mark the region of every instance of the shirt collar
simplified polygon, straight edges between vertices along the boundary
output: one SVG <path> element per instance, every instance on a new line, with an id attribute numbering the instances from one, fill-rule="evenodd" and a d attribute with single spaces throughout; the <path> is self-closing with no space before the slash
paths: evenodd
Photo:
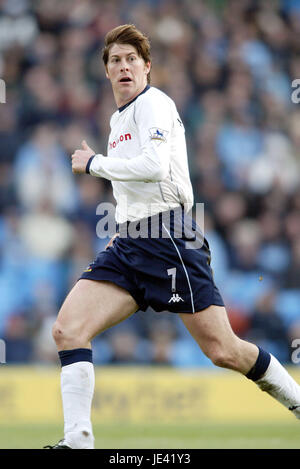
<path id="1" fill-rule="evenodd" d="M 124 105 L 118 108 L 119 112 L 121 112 L 137 99 L 138 97 L 144 93 L 149 89 L 151 88 L 149 87 L 151 86 L 147 85 L 146 86 L 143 91 L 142 91 L 134 98 L 130 101 Z"/>

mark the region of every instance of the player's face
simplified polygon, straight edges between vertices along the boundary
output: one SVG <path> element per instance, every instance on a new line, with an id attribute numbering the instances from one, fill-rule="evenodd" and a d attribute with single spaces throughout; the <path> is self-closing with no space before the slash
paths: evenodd
<path id="1" fill-rule="evenodd" d="M 145 87 L 147 83 L 147 76 L 150 70 L 150 62 L 146 64 L 141 56 L 139 56 L 134 46 L 127 44 L 116 44 L 111 47 L 109 54 L 108 62 L 106 66 L 106 76 L 111 82 L 117 106 L 120 107 L 126 104 L 136 97 Z"/>

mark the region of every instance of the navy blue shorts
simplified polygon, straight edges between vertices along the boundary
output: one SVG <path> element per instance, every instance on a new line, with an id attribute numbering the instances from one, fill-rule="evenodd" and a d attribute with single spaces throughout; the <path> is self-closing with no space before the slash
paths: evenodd
<path id="1" fill-rule="evenodd" d="M 112 245 L 98 255 L 95 261 L 85 270 L 80 278 L 85 279 L 110 281 L 128 291 L 136 301 L 140 310 L 145 311 L 150 305 L 156 312 L 167 311 L 177 313 L 193 313 L 204 309 L 211 305 L 225 306 L 213 279 L 213 273 L 210 265 L 211 257 L 208 243 L 204 237 L 195 221 L 180 207 L 169 212 L 164 212 L 139 221 L 122 224 L 118 227 L 119 236 L 115 238 Z"/>

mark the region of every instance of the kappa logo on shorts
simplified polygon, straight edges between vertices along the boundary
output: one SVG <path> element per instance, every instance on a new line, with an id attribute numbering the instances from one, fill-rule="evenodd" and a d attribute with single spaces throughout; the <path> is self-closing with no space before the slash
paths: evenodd
<path id="1" fill-rule="evenodd" d="M 155 141 L 156 144 L 159 145 L 163 142 L 166 142 L 167 140 L 166 138 L 169 132 L 165 130 L 155 127 L 149 129 L 150 135 L 150 139 Z"/>
<path id="2" fill-rule="evenodd" d="M 176 293 L 174 293 L 168 302 L 169 303 L 171 302 L 176 303 L 181 301 L 184 302 L 184 300 L 180 297 L 178 293 L 174 294 Z"/>

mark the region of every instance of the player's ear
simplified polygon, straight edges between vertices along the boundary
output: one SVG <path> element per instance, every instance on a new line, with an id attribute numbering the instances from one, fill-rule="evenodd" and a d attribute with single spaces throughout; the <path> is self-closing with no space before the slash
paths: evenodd
<path id="1" fill-rule="evenodd" d="M 110 79 L 108 72 L 107 65 L 105 65 L 105 74 L 107 79 Z"/>
<path id="2" fill-rule="evenodd" d="M 151 62 L 149 61 L 150 62 L 145 62 L 145 71 L 147 75 L 148 75 L 151 69 Z"/>

